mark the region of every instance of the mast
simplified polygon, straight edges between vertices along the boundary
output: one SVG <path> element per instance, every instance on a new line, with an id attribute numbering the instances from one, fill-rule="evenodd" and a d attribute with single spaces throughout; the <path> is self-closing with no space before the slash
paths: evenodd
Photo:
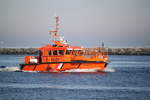
<path id="1" fill-rule="evenodd" d="M 49 31 L 51 36 L 51 41 L 55 43 L 56 44 L 60 43 L 63 44 L 67 44 L 67 41 L 63 39 L 65 38 L 61 36 L 60 37 L 59 31 L 60 33 L 59 29 L 59 25 L 60 19 L 59 21 L 59 16 L 55 16 L 55 23 L 56 27 L 55 25 L 55 30 L 51 30 Z"/>
<path id="2" fill-rule="evenodd" d="M 60 40 L 59 29 L 59 16 L 55 16 L 55 23 L 56 27 L 55 25 L 55 30 L 51 30 L 49 31 L 51 36 L 52 41 L 54 42 L 55 41 L 59 41 Z"/>

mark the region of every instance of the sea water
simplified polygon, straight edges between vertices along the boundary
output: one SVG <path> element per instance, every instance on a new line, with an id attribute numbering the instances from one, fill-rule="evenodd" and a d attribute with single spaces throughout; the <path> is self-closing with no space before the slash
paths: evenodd
<path id="1" fill-rule="evenodd" d="M 47 73 L 19 72 L 15 72 L 15 69 L 19 68 L 19 64 L 24 62 L 23 61 L 23 57 L 26 55 L 0 55 L 0 66 L 4 66 L 1 68 L 0 77 L 0 100 L 149 100 L 150 98 L 150 56 L 110 56 L 111 61 L 104 72 L 91 72 L 83 73 L 79 72 L 57 73 Z M 10 70 L 5 70 L 6 68 Z"/>

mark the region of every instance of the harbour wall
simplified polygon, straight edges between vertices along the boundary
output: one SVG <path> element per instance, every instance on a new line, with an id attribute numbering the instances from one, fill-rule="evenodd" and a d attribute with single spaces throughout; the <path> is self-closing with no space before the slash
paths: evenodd
<path id="1" fill-rule="evenodd" d="M 36 48 L 0 48 L 0 54 L 38 54 L 38 49 Z"/>
<path id="2" fill-rule="evenodd" d="M 109 48 L 108 51 L 110 55 L 150 55 L 150 48 Z"/>
<path id="3" fill-rule="evenodd" d="M 150 48 L 108 48 L 104 50 L 109 52 L 107 53 L 110 55 L 150 55 Z M 38 54 L 38 49 L 36 48 L 0 48 L 0 54 Z M 93 54 L 93 50 L 97 50 L 100 48 L 86 48 L 85 50 L 85 54 L 86 54 L 90 55 Z"/>

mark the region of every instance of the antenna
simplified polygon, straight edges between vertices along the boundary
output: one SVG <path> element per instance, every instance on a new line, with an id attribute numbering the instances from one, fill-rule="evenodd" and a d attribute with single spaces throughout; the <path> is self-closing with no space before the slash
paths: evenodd
<path id="1" fill-rule="evenodd" d="M 56 31 L 58 34 L 59 30 L 59 16 L 56 16 Z"/>

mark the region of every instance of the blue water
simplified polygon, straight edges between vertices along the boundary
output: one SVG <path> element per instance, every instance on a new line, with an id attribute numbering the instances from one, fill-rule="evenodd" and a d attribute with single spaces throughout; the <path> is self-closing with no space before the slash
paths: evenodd
<path id="1" fill-rule="evenodd" d="M 0 72 L 0 100 L 149 100 L 150 98 L 150 56 L 110 56 L 111 61 L 109 65 L 108 66 L 108 71 L 104 73 L 96 73 L 98 72 L 92 73 L 39 73 L 19 72 L 11 72 L 13 71 L 5 72 L 4 71 Z M 23 56 L 25 55 L 0 55 L 0 66 L 17 67 L 19 67 L 18 63 L 19 64 L 23 62 Z M 112 72 L 110 69 L 116 70 L 115 71 Z"/>

